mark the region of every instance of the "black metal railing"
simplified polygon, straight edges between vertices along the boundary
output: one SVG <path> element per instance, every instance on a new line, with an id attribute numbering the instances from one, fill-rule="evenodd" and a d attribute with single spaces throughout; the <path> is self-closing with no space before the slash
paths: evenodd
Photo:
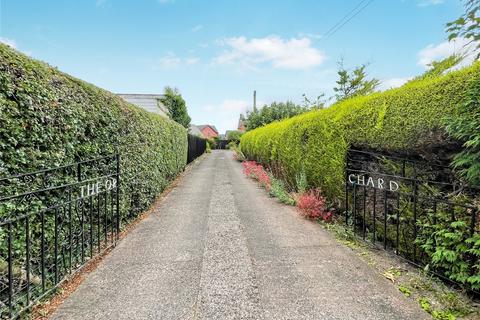
<path id="1" fill-rule="evenodd" d="M 414 264 L 421 267 L 429 265 L 430 271 L 450 281 L 448 268 L 432 264 L 432 253 L 435 249 L 439 230 L 458 232 L 457 243 L 465 245 L 465 253 L 459 258 L 469 266 L 469 273 L 475 273 L 473 269 L 477 259 L 474 255 L 469 254 L 468 250 L 473 244 L 467 241 L 480 233 L 480 222 L 477 209 L 471 202 L 479 190 L 472 190 L 463 185 L 451 182 L 454 173 L 448 166 L 357 150 L 352 150 L 348 153 L 345 177 L 345 221 L 362 238 L 382 247 L 386 250 L 390 250 Z"/>
<path id="2" fill-rule="evenodd" d="M 188 135 L 188 146 L 187 163 L 190 163 L 197 158 L 203 154 L 206 150 L 206 139 L 200 138 L 200 137 L 189 134 Z"/>
<path id="3" fill-rule="evenodd" d="M 54 289 L 68 277 L 97 255 L 116 243 L 120 228 L 119 200 L 120 176 L 120 160 L 118 155 L 111 155 L 54 168 L 0 178 L 0 318 L 15 318 Z"/>

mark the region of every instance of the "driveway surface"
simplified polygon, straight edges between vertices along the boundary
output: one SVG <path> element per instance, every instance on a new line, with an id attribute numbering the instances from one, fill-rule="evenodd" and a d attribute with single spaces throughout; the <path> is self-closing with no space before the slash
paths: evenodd
<path id="1" fill-rule="evenodd" d="M 243 176 L 240 164 L 232 160 L 230 151 L 215 151 L 193 166 L 191 170 L 150 216 L 140 223 L 102 262 L 96 270 L 89 274 L 80 286 L 59 308 L 52 318 L 59 319 L 321 319 L 429 319 L 428 315 L 413 302 L 404 297 L 395 286 L 379 275 L 349 249 L 340 244 L 318 225 L 299 217 L 294 208 L 282 205 L 272 199 L 252 181 Z"/>

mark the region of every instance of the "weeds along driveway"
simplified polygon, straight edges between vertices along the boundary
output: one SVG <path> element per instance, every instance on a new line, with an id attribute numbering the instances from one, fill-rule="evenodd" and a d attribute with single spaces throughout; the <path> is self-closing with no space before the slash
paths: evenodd
<path id="1" fill-rule="evenodd" d="M 139 224 L 85 280 L 54 314 L 52 319 L 428 319 L 428 315 L 401 294 L 398 289 L 378 274 L 352 252 L 337 242 L 319 226 L 298 216 L 294 208 L 282 205 L 271 199 L 251 181 L 243 176 L 240 163 L 233 161 L 230 151 L 215 151 L 197 164 L 192 170 L 155 210 L 153 214 Z"/>

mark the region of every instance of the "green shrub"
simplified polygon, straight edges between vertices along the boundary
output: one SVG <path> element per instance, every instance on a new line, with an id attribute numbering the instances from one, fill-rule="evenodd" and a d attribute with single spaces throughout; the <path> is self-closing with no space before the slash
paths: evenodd
<path id="1" fill-rule="evenodd" d="M 306 192 L 308 187 L 308 184 L 306 175 L 304 170 L 302 168 L 296 175 L 296 180 L 295 180 L 297 191 L 301 194 Z"/>
<path id="2" fill-rule="evenodd" d="M 125 101 L 113 94 L 61 72 L 44 63 L 32 59 L 0 43 L 0 176 L 5 176 L 73 163 L 80 159 L 89 159 L 119 152 L 121 156 L 121 218 L 126 219 L 147 208 L 153 200 L 185 166 L 187 154 L 187 134 L 186 129 L 174 122 L 152 113 L 147 112 Z M 2 215 L 15 213 L 15 207 Z"/>
<path id="3" fill-rule="evenodd" d="M 458 116 L 450 117 L 446 118 L 447 130 L 449 134 L 463 142 L 464 149 L 456 156 L 453 162 L 454 166 L 458 169 L 462 175 L 471 185 L 480 186 L 480 74 L 471 81 L 467 96 L 467 100 L 464 104 L 460 106 L 460 112 Z"/>
<path id="4" fill-rule="evenodd" d="M 271 184 L 269 192 L 269 195 L 278 199 L 279 202 L 289 205 L 295 205 L 295 201 L 293 197 L 289 194 L 283 182 L 272 175 L 270 175 L 270 180 Z"/>
<path id="5" fill-rule="evenodd" d="M 233 143 L 235 144 L 230 145 L 229 148 L 231 150 L 234 152 L 233 158 L 238 161 L 241 162 L 242 162 L 245 160 L 245 156 L 243 154 L 241 150 L 237 144 Z"/>
<path id="6" fill-rule="evenodd" d="M 304 169 L 309 187 L 320 187 L 325 195 L 331 200 L 342 200 L 346 153 L 351 146 L 409 153 L 427 154 L 432 147 L 444 143 L 445 126 L 442 117 L 459 115 L 459 106 L 465 103 L 467 90 L 470 80 L 476 77 L 480 71 L 480 62 L 472 66 L 443 76 L 410 82 L 400 88 L 344 101 L 322 110 L 317 110 L 247 132 L 241 139 L 241 148 L 247 158 L 267 165 L 275 171 L 281 170 L 281 175 L 289 186 L 295 186 L 297 173 Z"/>

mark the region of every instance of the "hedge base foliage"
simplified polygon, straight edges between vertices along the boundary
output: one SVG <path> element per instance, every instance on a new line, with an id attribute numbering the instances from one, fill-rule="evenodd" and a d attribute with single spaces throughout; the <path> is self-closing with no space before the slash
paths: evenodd
<path id="1" fill-rule="evenodd" d="M 344 101 L 322 110 L 317 110 L 247 132 L 241 139 L 241 149 L 247 158 L 267 165 L 286 180 L 290 186 L 295 186 L 295 177 L 300 172 L 305 172 L 310 187 L 319 187 L 330 200 L 341 200 L 343 196 L 344 173 L 347 150 L 352 146 L 385 151 L 418 154 L 427 158 L 432 156 L 433 151 L 440 151 L 445 142 L 445 129 L 444 117 L 458 114 L 460 107 L 465 101 L 468 88 L 472 81 L 480 81 L 480 62 L 470 67 L 439 77 L 413 81 L 400 88 Z"/>
<path id="2" fill-rule="evenodd" d="M 147 112 L 125 101 L 113 94 L 61 72 L 44 63 L 32 59 L 0 43 L 0 176 L 4 176 L 67 164 L 119 152 L 121 156 L 121 212 L 123 219 L 147 208 L 155 197 L 183 170 L 187 159 L 187 131 L 181 125 L 155 114 Z"/>

